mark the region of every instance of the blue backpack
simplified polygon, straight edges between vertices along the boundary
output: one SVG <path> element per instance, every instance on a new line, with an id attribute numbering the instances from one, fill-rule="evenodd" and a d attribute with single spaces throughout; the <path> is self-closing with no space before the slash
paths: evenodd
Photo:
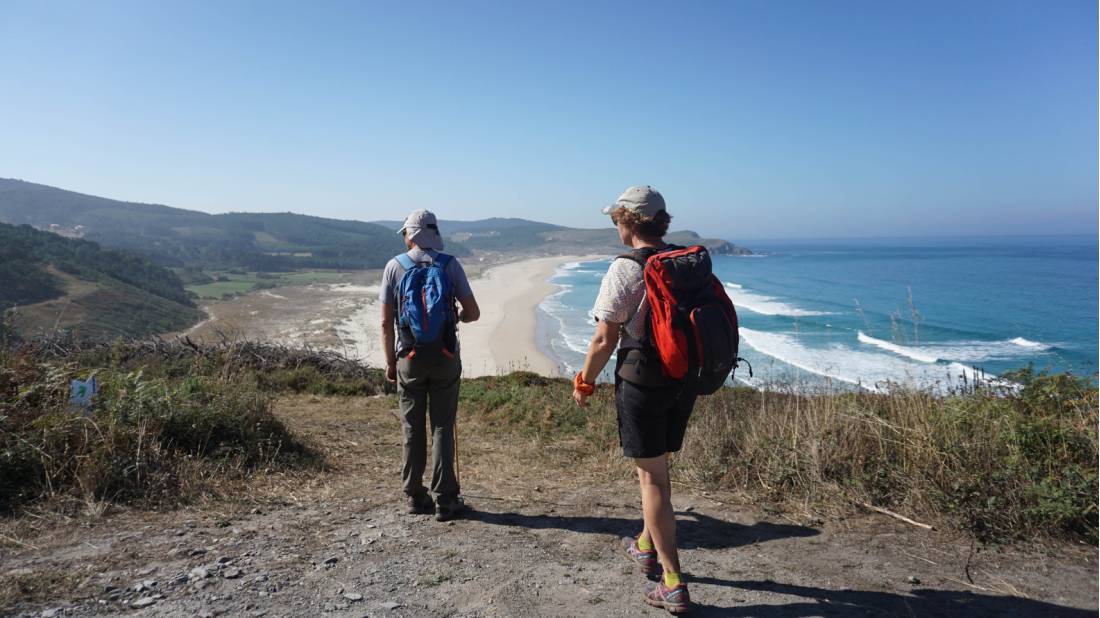
<path id="1" fill-rule="evenodd" d="M 452 257 L 441 253 L 436 255 L 432 263 L 415 262 L 406 253 L 394 257 L 405 270 L 398 287 L 399 300 L 398 325 L 410 331 L 415 343 L 409 354 L 410 358 L 420 352 L 440 352 L 447 356 L 452 356 L 455 348 L 455 323 L 453 285 L 444 271 Z"/>

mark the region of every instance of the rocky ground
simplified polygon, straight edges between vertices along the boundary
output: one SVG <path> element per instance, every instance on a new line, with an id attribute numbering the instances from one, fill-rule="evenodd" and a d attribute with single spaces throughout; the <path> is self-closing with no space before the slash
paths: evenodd
<path id="1" fill-rule="evenodd" d="M 618 537 L 638 531 L 637 490 L 628 468 L 613 455 L 582 458 L 577 445 L 516 436 L 469 424 L 460 425 L 460 472 L 471 511 L 460 521 L 440 523 L 429 517 L 404 514 L 397 486 L 401 435 L 391 397 L 349 399 L 293 397 L 281 401 L 278 414 L 327 453 L 327 471 L 259 475 L 199 504 L 158 512 L 89 505 L 89 513 L 71 519 L 44 511 L 0 522 L 0 614 L 20 616 L 91 616 L 95 615 L 202 616 L 661 616 L 664 612 L 644 606 L 640 597 L 648 583 L 621 554 Z M 828 523 L 776 513 L 732 496 L 677 486 L 675 498 L 683 563 L 700 616 L 1095 616 L 1097 612 L 1097 548 L 1065 545 L 978 549 L 958 534 L 922 530 L 875 513 Z"/>

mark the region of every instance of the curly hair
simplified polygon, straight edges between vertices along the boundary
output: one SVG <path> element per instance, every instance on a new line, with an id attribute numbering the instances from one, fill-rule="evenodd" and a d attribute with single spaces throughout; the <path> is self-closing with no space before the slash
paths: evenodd
<path id="1" fill-rule="evenodd" d="M 612 221 L 617 224 L 621 222 L 628 226 L 637 234 L 646 238 L 660 239 L 668 232 L 671 216 L 664 210 L 659 211 L 652 217 L 646 217 L 624 207 L 620 207 L 611 212 Z"/>

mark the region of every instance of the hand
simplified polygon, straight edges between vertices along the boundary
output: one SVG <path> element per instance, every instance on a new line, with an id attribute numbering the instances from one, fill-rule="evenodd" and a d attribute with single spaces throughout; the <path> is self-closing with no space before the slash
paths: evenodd
<path id="1" fill-rule="evenodd" d="M 392 383 L 396 383 L 397 379 L 396 364 L 388 364 L 386 368 L 385 378 L 388 382 Z"/>
<path id="2" fill-rule="evenodd" d="M 587 407 L 587 403 L 588 395 L 585 394 L 575 389 L 573 392 L 573 398 L 576 404 L 582 407 Z"/>

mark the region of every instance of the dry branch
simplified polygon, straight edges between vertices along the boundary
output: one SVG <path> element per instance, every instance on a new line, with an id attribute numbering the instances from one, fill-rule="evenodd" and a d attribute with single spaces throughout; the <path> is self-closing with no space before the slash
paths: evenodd
<path id="1" fill-rule="evenodd" d="M 875 506 L 864 502 L 855 502 L 860 506 L 869 510 L 889 516 L 904 522 L 927 530 L 935 530 L 934 526 L 919 522 L 884 508 Z"/>

